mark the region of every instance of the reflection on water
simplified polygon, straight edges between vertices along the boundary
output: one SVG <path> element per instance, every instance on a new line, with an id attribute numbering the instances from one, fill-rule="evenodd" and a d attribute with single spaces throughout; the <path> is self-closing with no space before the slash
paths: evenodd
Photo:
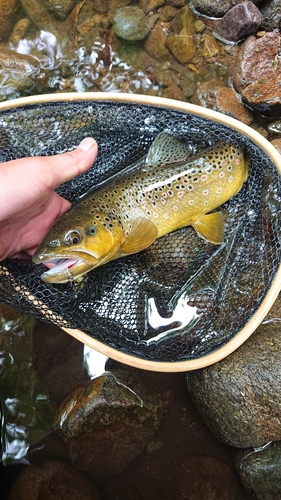
<path id="1" fill-rule="evenodd" d="M 84 348 L 84 365 L 90 378 L 92 379 L 96 378 L 104 373 L 105 373 L 105 365 L 108 359 L 108 357 L 101 353 L 85 345 Z"/>
<path id="2" fill-rule="evenodd" d="M 33 365 L 32 354 L 32 333 L 34 321 L 30 316 L 22 315 L 14 320 L 6 321 L 0 314 L 0 371 L 1 375 L 0 382 L 0 396 L 2 411 L 1 434 L 2 462 L 6 465 L 24 457 L 31 445 L 36 443 L 50 431 L 53 425 L 53 416 L 47 393 L 40 383 Z"/>
<path id="3" fill-rule="evenodd" d="M 21 39 L 16 44 L 10 43 L 8 49 L 0 47 L 0 99 L 4 100 L 34 93 L 63 92 L 73 91 L 80 92 L 94 91 L 111 92 L 123 92 L 159 95 L 160 85 L 151 81 L 148 74 L 139 68 L 139 64 L 134 65 L 115 52 L 111 45 L 97 39 L 89 49 L 84 46 L 78 47 L 76 51 L 71 53 L 70 59 L 55 35 L 41 29 L 34 39 Z M 13 59 L 13 64 L 9 63 Z"/>
<path id="4" fill-rule="evenodd" d="M 148 324 L 156 331 L 162 330 L 161 332 L 147 340 L 143 341 L 148 345 L 153 342 L 157 342 L 165 338 L 175 332 L 182 330 L 186 333 L 186 327 L 192 323 L 193 324 L 195 319 L 200 317 L 200 314 L 197 314 L 197 307 L 188 305 L 187 302 L 188 298 L 184 295 L 179 297 L 179 298 L 170 317 L 164 317 L 159 314 L 154 298 L 148 299 Z"/>

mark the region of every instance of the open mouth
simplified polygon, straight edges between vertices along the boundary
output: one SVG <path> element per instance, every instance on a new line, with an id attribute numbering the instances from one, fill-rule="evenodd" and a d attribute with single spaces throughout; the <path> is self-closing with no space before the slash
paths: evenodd
<path id="1" fill-rule="evenodd" d="M 84 263 L 83 262 L 83 261 L 78 259 L 63 258 L 59 258 L 55 259 L 52 259 L 43 263 L 49 268 L 48 271 L 44 272 L 42 275 L 43 278 L 48 277 L 57 276 L 55 275 L 69 274 L 70 269 L 71 269 L 78 264 Z"/>

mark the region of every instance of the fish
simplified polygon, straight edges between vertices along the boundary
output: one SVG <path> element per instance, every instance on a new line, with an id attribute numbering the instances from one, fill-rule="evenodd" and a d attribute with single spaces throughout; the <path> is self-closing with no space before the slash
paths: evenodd
<path id="1" fill-rule="evenodd" d="M 213 211 L 238 193 L 248 178 L 248 159 L 240 146 L 224 142 L 219 142 L 196 153 L 192 152 L 191 146 L 177 139 L 168 131 L 164 130 L 158 134 L 144 157 L 127 168 L 91 189 L 74 203 L 53 225 L 33 255 L 34 264 L 44 263 L 50 268 L 40 276 L 46 283 L 64 283 L 81 279 L 84 274 L 112 260 L 139 252 L 150 246 L 156 239 L 180 228 L 191 225 L 202 238 L 216 245 L 222 244 L 224 240 L 224 220 L 222 211 Z"/>

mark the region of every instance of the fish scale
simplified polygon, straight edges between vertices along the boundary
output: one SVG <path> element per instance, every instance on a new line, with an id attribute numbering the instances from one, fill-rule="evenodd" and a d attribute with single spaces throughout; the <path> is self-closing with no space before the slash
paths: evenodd
<path id="1" fill-rule="evenodd" d="M 165 130 L 156 137 L 145 158 L 91 190 L 72 206 L 53 226 L 40 245 L 33 257 L 35 263 L 53 262 L 57 265 L 42 275 L 42 279 L 48 282 L 64 282 L 79 278 L 87 272 L 114 259 L 138 252 L 146 248 L 163 235 L 191 224 L 200 236 L 215 244 L 223 243 L 224 223 L 221 212 L 209 213 L 224 203 L 238 192 L 248 177 L 248 164 L 240 146 L 221 142 L 193 155 L 190 146 L 179 141 Z"/>

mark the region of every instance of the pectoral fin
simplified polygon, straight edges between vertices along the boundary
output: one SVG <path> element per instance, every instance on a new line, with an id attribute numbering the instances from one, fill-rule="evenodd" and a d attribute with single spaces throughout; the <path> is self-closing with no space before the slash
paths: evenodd
<path id="1" fill-rule="evenodd" d="M 154 242 L 158 235 L 158 231 L 155 225 L 148 219 L 141 217 L 135 221 L 131 232 L 125 242 L 120 246 L 120 251 L 123 255 L 136 253 L 148 247 Z"/>
<path id="2" fill-rule="evenodd" d="M 204 215 L 197 220 L 193 225 L 194 229 L 198 232 L 198 234 L 208 241 L 214 244 L 222 244 L 224 240 L 224 220 L 222 212 L 215 212 L 210 214 Z"/>

